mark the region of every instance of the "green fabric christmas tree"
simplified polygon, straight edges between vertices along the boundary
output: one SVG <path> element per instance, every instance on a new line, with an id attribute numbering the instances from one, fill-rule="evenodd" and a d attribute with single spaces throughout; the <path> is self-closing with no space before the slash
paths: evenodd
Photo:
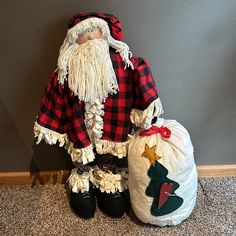
<path id="1" fill-rule="evenodd" d="M 162 216 L 170 213 L 178 209 L 183 203 L 183 199 L 175 194 L 175 190 L 179 188 L 179 184 L 171 179 L 167 178 L 168 172 L 168 170 L 162 165 L 157 161 L 155 161 L 150 167 L 148 171 L 148 175 L 151 179 L 150 183 L 146 189 L 146 195 L 154 198 L 153 201 L 151 208 L 151 214 L 155 216 Z"/>

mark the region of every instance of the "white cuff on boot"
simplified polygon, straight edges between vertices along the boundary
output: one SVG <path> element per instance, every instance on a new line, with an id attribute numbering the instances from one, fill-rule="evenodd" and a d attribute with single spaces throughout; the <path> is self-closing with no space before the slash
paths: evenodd
<path id="1" fill-rule="evenodd" d="M 77 193 L 80 191 L 83 193 L 84 192 L 89 191 L 89 182 L 90 176 L 89 172 L 83 172 L 81 175 L 77 173 L 77 168 L 73 168 L 75 169 L 72 169 L 71 174 L 68 179 L 69 185 L 72 190 L 72 192 Z"/>
<path id="2" fill-rule="evenodd" d="M 122 192 L 128 188 L 128 175 L 125 171 L 121 171 L 121 172 L 117 174 L 112 174 L 114 173 L 110 172 L 109 173 L 102 170 L 97 166 L 93 167 L 95 168 L 91 168 L 90 173 L 90 180 L 94 185 L 96 187 L 100 189 L 102 193 L 103 192 L 110 193 L 114 193 L 117 191 Z"/>

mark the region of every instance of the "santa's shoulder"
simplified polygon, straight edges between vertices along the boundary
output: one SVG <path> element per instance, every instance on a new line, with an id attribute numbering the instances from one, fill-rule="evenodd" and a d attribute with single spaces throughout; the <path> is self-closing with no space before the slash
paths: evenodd
<path id="1" fill-rule="evenodd" d="M 137 69 L 141 67 L 150 67 L 150 65 L 147 59 L 142 57 L 137 56 L 133 56 L 131 59 L 131 61 L 134 67 L 134 69 Z"/>

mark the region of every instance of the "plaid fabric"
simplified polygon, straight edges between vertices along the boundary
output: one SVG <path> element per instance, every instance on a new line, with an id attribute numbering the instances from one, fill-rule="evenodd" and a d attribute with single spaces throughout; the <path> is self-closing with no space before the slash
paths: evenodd
<path id="1" fill-rule="evenodd" d="M 72 16 L 68 24 L 68 28 L 71 28 L 80 22 L 88 18 L 92 17 L 96 17 L 100 18 L 104 20 L 108 23 L 112 37 L 117 40 L 121 40 L 123 39 L 123 35 L 121 23 L 119 21 L 116 17 L 110 14 L 93 12 L 80 12 L 79 14 Z"/>
<path id="2" fill-rule="evenodd" d="M 52 75 L 48 82 L 47 87 L 45 91 L 39 115 L 37 119 L 38 124 L 44 127 L 59 133 L 67 133 L 69 140 L 73 143 L 75 148 L 83 148 L 89 146 L 90 142 L 89 138 L 84 121 L 84 103 L 79 101 L 77 97 L 73 96 L 67 84 L 65 84 L 63 88 L 58 82 L 57 78 L 57 74 L 56 69 Z"/>
<path id="3" fill-rule="evenodd" d="M 110 140 L 114 142 L 122 142 L 127 141 L 128 134 L 130 133 L 132 125 L 130 118 L 131 109 L 135 108 L 141 110 L 145 110 L 158 96 L 157 89 L 151 73 L 150 68 L 146 60 L 142 58 L 134 57 L 131 59 L 134 66 L 134 70 L 128 68 L 124 71 L 124 63 L 119 53 L 116 53 L 114 49 L 110 48 L 110 53 L 119 86 L 119 92 L 113 95 L 109 95 L 104 104 L 104 112 L 103 120 L 104 122 L 102 139 L 106 140 Z M 51 79 L 49 81 L 42 101 L 42 105 L 40 111 L 37 121 L 39 125 L 60 133 L 67 133 L 69 140 L 74 143 L 74 148 L 83 148 L 88 146 L 90 142 L 84 121 L 84 102 L 79 101 L 78 97 L 72 95 L 67 83 L 65 83 L 63 88 L 58 82 L 56 69 L 52 75 Z"/>

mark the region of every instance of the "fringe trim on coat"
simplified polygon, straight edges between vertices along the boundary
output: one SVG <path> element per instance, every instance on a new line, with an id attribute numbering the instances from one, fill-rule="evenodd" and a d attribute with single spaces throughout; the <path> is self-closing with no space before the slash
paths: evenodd
<path id="1" fill-rule="evenodd" d="M 115 142 L 107 140 L 97 140 L 99 141 L 95 143 L 97 153 L 100 154 L 105 154 L 109 153 L 113 155 L 118 157 L 120 159 L 127 156 L 128 150 L 128 148 L 129 140 L 124 142 Z"/>
<path id="2" fill-rule="evenodd" d="M 99 139 L 102 137 L 103 133 L 103 128 L 104 104 L 102 104 L 98 99 L 94 104 L 86 103 L 85 106 L 85 122 L 90 139 L 96 148 L 96 150 L 98 154 L 105 154 L 109 153 L 121 159 L 122 158 L 126 156 L 127 156 L 128 146 L 129 141 L 121 142 L 112 142 L 114 141 Z"/>
<path id="3" fill-rule="evenodd" d="M 137 109 L 133 109 L 131 112 L 131 114 L 130 118 L 132 122 L 133 123 L 137 126 L 143 129 L 149 129 L 151 126 L 152 119 L 155 117 L 159 117 L 160 115 L 164 113 L 162 105 L 160 98 L 158 98 L 155 100 L 143 111 Z"/>
<path id="4" fill-rule="evenodd" d="M 84 164 L 86 164 L 93 161 L 95 158 L 93 150 L 93 146 L 95 146 L 98 154 L 105 154 L 109 153 L 121 159 L 122 158 L 127 156 L 129 140 L 125 142 L 115 142 L 107 140 L 104 140 L 96 138 L 95 140 L 95 144 L 94 145 L 90 144 L 90 145 L 84 148 L 79 149 L 73 147 L 73 143 L 72 142 L 68 140 L 68 137 L 66 133 L 65 134 L 61 134 L 57 132 L 53 131 L 42 126 L 35 122 L 34 129 L 34 135 L 37 139 L 36 143 L 38 144 L 43 140 L 48 144 L 52 145 L 58 143 L 60 147 L 65 147 L 65 148 L 71 156 L 72 161 L 75 162 L 81 162 Z M 98 135 L 99 135 L 100 138 L 100 132 Z"/>
<path id="5" fill-rule="evenodd" d="M 55 144 L 59 143 L 59 146 L 62 147 L 64 146 L 65 148 L 71 156 L 73 162 L 82 162 L 83 164 L 87 164 L 88 162 L 92 162 L 95 158 L 93 151 L 93 147 L 91 144 L 88 146 L 84 148 L 79 149 L 73 147 L 73 143 L 72 142 L 68 140 L 68 137 L 66 133 L 65 134 L 61 134 L 57 132 L 53 131 L 42 126 L 35 122 L 34 129 L 34 137 L 37 138 L 36 144 L 37 143 L 38 144 L 43 140 L 48 144 L 52 145 Z"/>

